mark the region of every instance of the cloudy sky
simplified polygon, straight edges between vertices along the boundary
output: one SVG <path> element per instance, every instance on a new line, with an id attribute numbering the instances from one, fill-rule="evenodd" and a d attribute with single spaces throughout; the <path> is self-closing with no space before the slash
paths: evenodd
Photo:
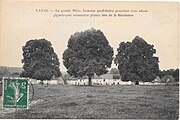
<path id="1" fill-rule="evenodd" d="M 24 65 L 21 63 L 22 55 L 22 48 L 28 40 L 35 39 L 39 39 L 44 38 L 51 41 L 52 45 L 60 60 L 60 68 L 62 71 L 66 71 L 66 69 L 63 65 L 62 60 L 62 55 L 64 51 L 67 47 L 68 38 L 77 31 L 83 31 L 91 28 L 100 29 L 105 35 L 109 41 L 110 45 L 113 47 L 115 55 L 120 42 L 125 41 L 132 41 L 133 38 L 138 35 L 144 39 L 149 43 L 154 45 L 157 52 L 156 56 L 160 57 L 159 58 L 160 69 L 178 68 L 179 45 L 178 40 L 178 25 L 178 3 L 164 2 L 21 2 L 9 2 L 1 1 L 0 4 L 0 27 L 1 25 L 0 34 L 0 66 L 22 67 Z M 135 16 L 131 17 L 52 17 L 56 12 L 35 12 L 39 9 L 46 9 L 55 11 L 55 9 L 60 10 L 70 10 L 74 9 L 79 10 L 101 10 L 105 9 L 112 10 L 147 10 L 148 12 L 139 13 L 141 12 L 131 13 Z M 116 67 L 115 64 L 111 66 Z M 125 14 L 121 12 L 120 14 Z"/>

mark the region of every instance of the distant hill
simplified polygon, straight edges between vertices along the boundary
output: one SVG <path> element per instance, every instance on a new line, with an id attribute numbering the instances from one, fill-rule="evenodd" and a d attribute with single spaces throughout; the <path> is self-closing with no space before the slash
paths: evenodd
<path id="1" fill-rule="evenodd" d="M 0 75 L 7 77 L 11 77 L 9 76 L 13 77 L 12 76 L 16 77 L 17 75 L 18 74 L 22 72 L 24 70 L 20 67 L 10 67 L 4 66 L 0 66 Z M 63 71 L 60 72 L 64 75 L 68 73 L 64 71 Z"/>
<path id="2" fill-rule="evenodd" d="M 0 75 L 7 77 L 9 77 L 13 75 L 16 75 L 22 72 L 24 70 L 22 68 L 18 67 L 10 67 L 4 66 L 0 66 Z"/>

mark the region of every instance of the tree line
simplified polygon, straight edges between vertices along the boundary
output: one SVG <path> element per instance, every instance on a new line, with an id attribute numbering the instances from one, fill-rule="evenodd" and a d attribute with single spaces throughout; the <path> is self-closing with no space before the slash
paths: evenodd
<path id="1" fill-rule="evenodd" d="M 155 56 L 156 50 L 153 45 L 147 43 L 144 39 L 137 36 L 130 42 L 122 42 L 119 44 L 119 48 L 117 48 L 117 55 L 113 58 L 114 53 L 113 49 L 110 45 L 106 37 L 101 30 L 97 30 L 93 28 L 80 32 L 76 32 L 75 34 L 71 35 L 68 41 L 67 49 L 63 53 L 63 63 L 67 70 L 67 73 L 72 76 L 78 78 L 82 78 L 83 76 L 87 76 L 89 80 L 89 85 L 93 84 L 92 83 L 92 78 L 95 74 L 99 76 L 99 75 L 106 74 L 111 66 L 113 60 L 117 67 L 119 73 L 123 81 L 130 81 L 134 82 L 138 84 L 139 81 L 147 81 L 149 82 L 154 80 L 159 74 L 159 62 L 158 57 Z M 53 77 L 59 77 L 62 75 L 59 68 L 60 65 L 58 57 L 53 48 L 51 42 L 45 39 L 38 39 L 40 40 L 34 39 L 36 40 L 30 40 L 26 42 L 25 46 L 22 47 L 23 53 L 23 57 L 22 61 L 24 70 L 20 76 L 23 77 L 28 77 L 33 79 L 44 80 L 49 80 Z"/>

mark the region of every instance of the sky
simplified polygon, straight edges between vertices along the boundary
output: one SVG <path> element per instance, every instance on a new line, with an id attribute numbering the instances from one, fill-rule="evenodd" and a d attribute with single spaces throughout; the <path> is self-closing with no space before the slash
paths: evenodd
<path id="1" fill-rule="evenodd" d="M 91 28 L 100 29 L 104 34 L 109 42 L 109 43 L 114 50 L 114 54 L 116 55 L 120 42 L 132 41 L 137 35 L 146 40 L 149 44 L 153 44 L 157 52 L 155 56 L 159 56 L 159 65 L 161 70 L 173 68 L 178 68 L 179 58 L 179 19 L 178 12 L 179 6 L 177 2 L 54 2 L 56 1 L 50 2 L 33 2 L 21 1 L 17 2 L 2 0 L 0 4 L 0 66 L 22 67 L 21 59 L 23 59 L 22 52 L 22 46 L 24 46 L 28 40 L 45 38 L 51 42 L 54 49 L 59 58 L 61 71 L 67 71 L 63 64 L 62 55 L 64 51 L 67 47 L 68 40 L 75 32 L 79 31 L 83 31 Z M 143 12 L 131 13 L 134 17 L 52 17 L 56 12 L 36 12 L 40 9 L 56 10 L 70 10 L 74 9 L 79 10 L 101 10 L 105 9 L 112 10 L 139 10 L 141 9 L 149 11 L 147 12 Z M 111 67 L 116 67 L 113 62 Z"/>

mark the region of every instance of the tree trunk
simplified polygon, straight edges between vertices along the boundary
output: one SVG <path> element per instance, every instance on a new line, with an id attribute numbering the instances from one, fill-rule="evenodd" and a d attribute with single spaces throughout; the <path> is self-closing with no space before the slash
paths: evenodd
<path id="1" fill-rule="evenodd" d="M 139 85 L 139 81 L 135 81 L 135 85 Z"/>
<path id="2" fill-rule="evenodd" d="M 41 86 L 43 86 L 43 80 L 41 80 Z"/>
<path id="3" fill-rule="evenodd" d="M 64 85 L 67 85 L 67 81 L 66 80 L 62 78 Z"/>
<path id="4" fill-rule="evenodd" d="M 92 84 L 91 77 L 89 75 L 88 78 L 89 80 L 88 85 L 91 86 Z"/>

